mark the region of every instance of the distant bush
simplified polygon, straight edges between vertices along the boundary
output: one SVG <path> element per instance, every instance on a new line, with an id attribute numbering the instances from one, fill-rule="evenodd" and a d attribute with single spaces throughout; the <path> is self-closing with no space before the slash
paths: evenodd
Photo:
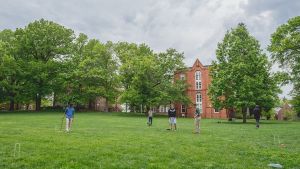
<path id="1" fill-rule="evenodd" d="M 287 120 L 296 120 L 297 118 L 297 114 L 292 110 L 286 110 L 285 112 L 284 110 L 283 116 L 284 114 L 284 118 L 282 119 Z"/>
<path id="2" fill-rule="evenodd" d="M 56 107 L 50 106 L 46 106 L 41 108 L 43 112 L 44 111 L 51 111 L 49 112 L 54 111 L 64 111 L 64 107 L 60 106 L 54 106 Z"/>
<path id="3" fill-rule="evenodd" d="M 267 120 L 274 119 L 275 119 L 275 113 L 276 115 L 275 110 L 272 109 L 268 111 L 262 111 L 262 116 L 266 117 Z"/>

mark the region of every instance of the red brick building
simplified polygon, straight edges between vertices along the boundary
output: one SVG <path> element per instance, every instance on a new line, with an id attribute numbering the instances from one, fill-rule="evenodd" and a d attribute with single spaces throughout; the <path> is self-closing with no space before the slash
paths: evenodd
<path id="1" fill-rule="evenodd" d="M 227 118 L 226 112 L 227 111 L 223 109 L 221 110 L 216 110 L 212 105 L 209 98 L 208 94 L 208 90 L 211 80 L 210 76 L 209 75 L 209 71 L 208 66 L 205 66 L 197 59 L 192 67 L 189 67 L 187 70 L 181 71 L 176 72 L 175 77 L 175 79 L 179 79 L 184 80 L 189 84 L 189 86 L 186 92 L 192 102 L 190 105 L 183 105 L 179 103 L 176 103 L 175 106 L 178 116 L 180 116 L 193 117 L 197 106 L 198 108 L 199 106 L 203 118 Z"/>

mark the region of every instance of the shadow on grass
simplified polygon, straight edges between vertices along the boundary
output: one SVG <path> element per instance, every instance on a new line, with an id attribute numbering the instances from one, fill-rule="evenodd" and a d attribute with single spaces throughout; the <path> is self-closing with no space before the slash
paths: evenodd
<path id="1" fill-rule="evenodd" d="M 256 124 L 256 121 L 253 119 L 249 120 L 248 119 L 246 123 L 241 122 L 243 121 L 242 120 L 236 121 L 232 121 L 218 120 L 214 121 L 215 123 L 222 124 L 238 125 L 252 125 Z M 260 123 L 261 124 L 267 125 L 272 124 L 291 124 L 291 122 L 287 121 L 283 121 L 267 120 L 261 120 Z"/>
<path id="2" fill-rule="evenodd" d="M 116 112 L 108 112 L 84 111 L 78 111 L 80 112 L 75 112 L 75 117 L 77 113 L 78 114 L 82 115 L 84 114 L 88 115 L 89 114 L 93 115 L 110 116 L 128 117 L 146 117 L 148 116 L 144 113 L 134 113 Z M 32 115 L 41 115 L 58 114 L 63 114 L 64 112 L 64 110 L 60 111 L 23 111 L 0 111 L 0 115 L 27 115 L 25 114 Z M 157 118 L 163 118 L 167 117 L 166 115 L 162 115 L 154 114 L 154 117 Z"/>

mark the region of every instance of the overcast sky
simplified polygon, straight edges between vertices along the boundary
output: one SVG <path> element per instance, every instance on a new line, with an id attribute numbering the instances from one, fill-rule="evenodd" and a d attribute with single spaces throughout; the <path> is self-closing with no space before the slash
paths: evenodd
<path id="1" fill-rule="evenodd" d="M 28 23 L 41 18 L 54 21 L 67 27 L 72 29 L 77 33 L 81 32 L 86 34 L 91 38 L 96 38 L 103 42 L 110 40 L 114 42 L 123 41 L 138 43 L 144 43 L 148 45 L 155 51 L 163 51 L 171 47 L 185 53 L 185 62 L 187 66 L 191 66 L 197 57 L 204 64 L 210 64 L 215 58 L 215 51 L 217 43 L 222 40 L 227 30 L 236 26 L 239 22 L 243 22 L 247 25 L 249 32 L 259 40 L 264 50 L 270 42 L 270 36 L 280 24 L 286 23 L 289 18 L 300 15 L 300 0 L 129 0 L 46 0 L 0 0 L 0 30 L 7 28 L 12 29 L 26 26 Z M 284 89 L 284 95 L 287 95 L 289 86 Z"/>

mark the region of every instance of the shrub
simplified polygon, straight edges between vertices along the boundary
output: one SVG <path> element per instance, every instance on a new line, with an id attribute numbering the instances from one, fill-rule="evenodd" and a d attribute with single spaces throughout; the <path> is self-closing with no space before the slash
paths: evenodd
<path id="1" fill-rule="evenodd" d="M 293 110 L 287 110 L 283 112 L 284 118 L 282 119 L 287 120 L 295 120 L 297 115 L 296 114 Z"/>

